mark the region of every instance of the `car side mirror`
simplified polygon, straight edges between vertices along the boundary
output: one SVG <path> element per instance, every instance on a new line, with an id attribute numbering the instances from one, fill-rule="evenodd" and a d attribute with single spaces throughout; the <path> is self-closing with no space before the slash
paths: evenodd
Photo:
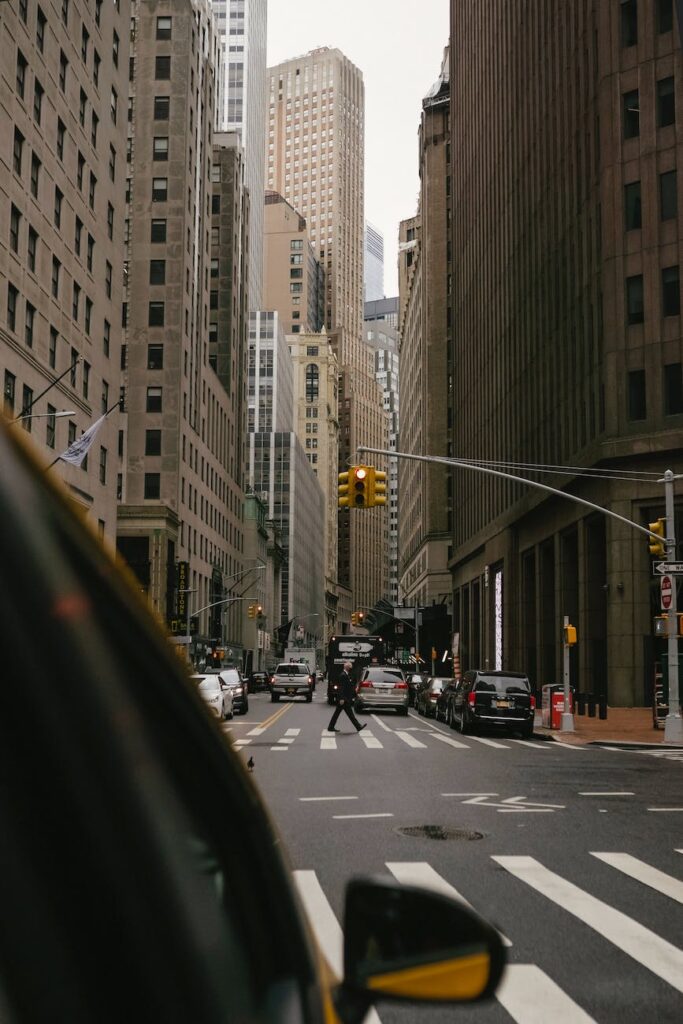
<path id="1" fill-rule="evenodd" d="M 354 879 L 347 885 L 344 936 L 344 980 L 337 993 L 337 1009 L 344 1024 L 358 1024 L 371 1004 L 382 999 L 442 1003 L 475 1001 L 492 996 L 501 977 L 505 961 L 505 951 L 498 932 L 467 906 L 447 896 L 385 879 Z"/>

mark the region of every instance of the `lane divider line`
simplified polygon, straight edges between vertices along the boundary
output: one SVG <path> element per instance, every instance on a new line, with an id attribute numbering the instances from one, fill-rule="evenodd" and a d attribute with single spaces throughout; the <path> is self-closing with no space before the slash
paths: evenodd
<path id="1" fill-rule="evenodd" d="M 394 817 L 393 813 L 387 812 L 380 812 L 378 813 L 350 814 L 344 815 L 332 815 L 333 819 L 341 820 L 350 819 L 383 818 Z"/>
<path id="2" fill-rule="evenodd" d="M 359 796 L 349 795 L 340 795 L 336 796 L 319 796 L 299 798 L 300 802 L 311 802 L 334 801 L 340 801 L 357 800 Z"/>
<path id="3" fill-rule="evenodd" d="M 292 708 L 293 704 L 289 703 L 284 705 L 275 712 L 259 726 L 251 730 L 247 735 L 254 736 L 260 736 L 271 726 Z"/>

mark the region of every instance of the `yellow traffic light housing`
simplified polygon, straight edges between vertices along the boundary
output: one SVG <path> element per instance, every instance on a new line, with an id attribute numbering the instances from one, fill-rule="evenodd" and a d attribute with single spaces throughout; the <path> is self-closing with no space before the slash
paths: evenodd
<path id="1" fill-rule="evenodd" d="M 253 604 L 248 605 L 248 617 L 252 619 L 256 617 L 257 613 L 257 605 Z"/>
<path id="2" fill-rule="evenodd" d="M 349 475 L 351 483 L 351 506 L 357 508 L 364 508 L 369 507 L 370 481 L 370 472 L 368 467 L 361 465 L 352 468 Z"/>
<path id="3" fill-rule="evenodd" d="M 352 625 L 358 625 L 358 613 L 356 612 L 352 612 L 351 617 L 351 621 Z"/>
<path id="4" fill-rule="evenodd" d="M 382 506 L 386 504 L 386 485 L 387 473 L 373 468 L 372 471 L 371 497 L 371 506 Z"/>
<path id="5" fill-rule="evenodd" d="M 649 536 L 649 552 L 651 557 L 660 558 L 664 557 L 666 553 L 665 544 L 665 536 L 666 518 L 660 518 L 655 522 L 647 524 L 650 534 L 655 534 L 657 537 Z"/>
<path id="6" fill-rule="evenodd" d="M 338 473 L 338 507 L 349 507 L 349 472 Z"/>
<path id="7" fill-rule="evenodd" d="M 362 610 L 357 613 L 357 617 L 358 623 L 359 625 L 363 625 L 364 622 L 365 614 Z"/>
<path id="8" fill-rule="evenodd" d="M 571 625 L 564 625 L 564 641 L 566 645 L 571 646 L 575 645 L 577 642 L 577 630 L 575 626 Z"/>

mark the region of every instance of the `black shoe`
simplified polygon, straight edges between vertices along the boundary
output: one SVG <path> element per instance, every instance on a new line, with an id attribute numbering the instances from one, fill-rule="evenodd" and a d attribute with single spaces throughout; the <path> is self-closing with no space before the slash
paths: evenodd
<path id="1" fill-rule="evenodd" d="M 336 728 L 330 728 L 328 727 L 327 731 L 336 733 L 340 732 L 340 730 Z"/>
<path id="2" fill-rule="evenodd" d="M 357 730 L 358 733 L 367 727 L 367 723 L 362 724 Z"/>

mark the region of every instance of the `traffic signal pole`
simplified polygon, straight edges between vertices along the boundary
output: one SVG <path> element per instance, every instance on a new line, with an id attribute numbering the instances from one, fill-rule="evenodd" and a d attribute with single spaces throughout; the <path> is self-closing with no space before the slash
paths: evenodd
<path id="1" fill-rule="evenodd" d="M 358 446 L 359 455 L 367 453 L 430 463 L 442 464 L 452 468 L 461 468 L 514 481 L 568 500 L 626 524 L 660 543 L 661 535 L 619 514 L 587 500 L 545 484 L 498 469 L 461 459 L 438 456 L 429 456 Z M 676 627 L 676 586 L 675 581 L 672 590 L 672 599 L 667 622 L 669 683 L 669 711 L 665 723 L 664 742 L 683 743 L 683 722 L 680 705 L 678 642 Z M 678 476 L 668 469 L 660 483 L 664 483 L 667 528 L 666 547 L 668 560 L 676 561 L 676 548 L 674 518 L 674 482 Z"/>
<path id="2" fill-rule="evenodd" d="M 671 592 L 671 602 L 668 612 L 667 626 L 668 640 L 668 678 L 669 686 L 668 705 L 669 709 L 665 722 L 664 742 L 679 743 L 683 742 L 683 719 L 680 712 L 679 665 L 677 626 L 677 578 L 674 574 Z M 667 527 L 666 542 L 667 558 L 669 562 L 676 562 L 676 552 L 674 506 L 674 482 L 675 476 L 672 471 L 666 470 L 663 480 L 665 491 L 665 507 Z"/>

